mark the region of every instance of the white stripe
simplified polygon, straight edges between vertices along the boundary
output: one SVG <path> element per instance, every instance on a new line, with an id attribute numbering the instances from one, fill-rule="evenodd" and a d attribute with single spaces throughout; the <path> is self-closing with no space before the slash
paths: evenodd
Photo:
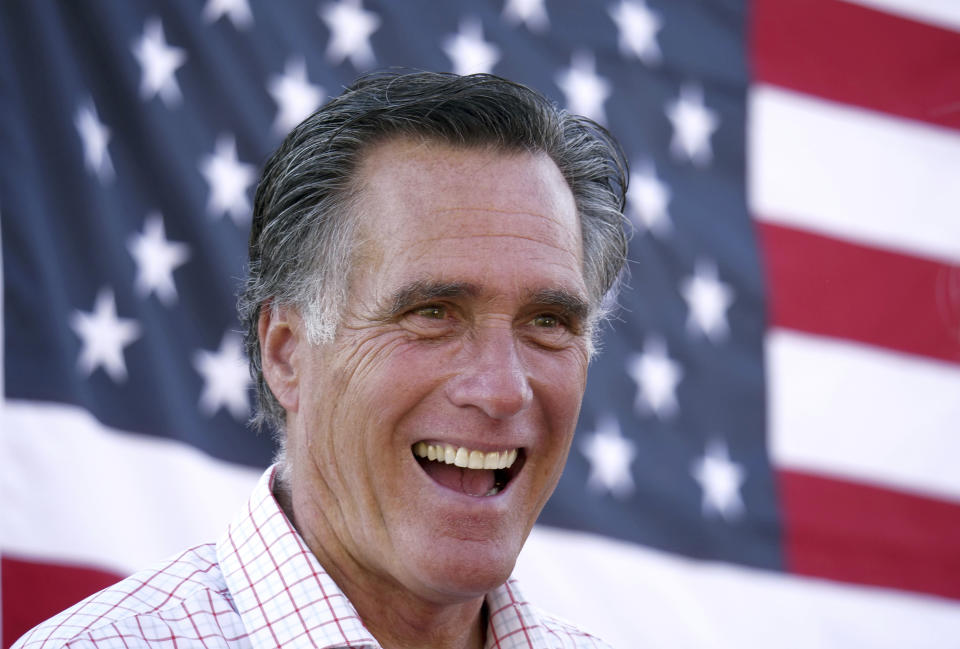
<path id="1" fill-rule="evenodd" d="M 595 632 L 617 648 L 666 647 L 673 649 L 742 649 L 746 647 L 776 647 L 780 649 L 847 649 L 860 646 L 875 649 L 940 649 L 953 644 L 960 635 L 960 603 L 898 592 L 793 577 L 728 565 L 688 560 L 657 551 L 594 536 L 536 527 L 521 555 L 516 574 L 527 597 L 538 605 Z"/>
<path id="2" fill-rule="evenodd" d="M 955 0 L 844 0 L 851 3 L 865 6 L 888 13 L 895 14 L 917 21 L 924 22 L 948 29 L 960 31 L 960 3 Z"/>
<path id="3" fill-rule="evenodd" d="M 892 592 L 820 582 L 713 563 L 697 562 L 601 537 L 537 527 L 529 539 L 516 569 L 525 592 L 538 606 L 590 629 L 619 648 L 655 646 L 740 649 L 749 646 L 843 649 L 850 646 L 940 648 L 944 638 L 960 636 L 960 607 L 956 603 Z M 4 403 L 4 468 L 0 512 L 11 554 L 39 559 L 78 561 L 127 573 L 196 543 L 216 539 L 252 489 L 260 471 L 230 466 L 173 442 L 142 438 L 105 429 L 77 408 L 18 402 Z"/>
<path id="4" fill-rule="evenodd" d="M 4 328 L 5 324 L 4 317 L 0 315 L 0 452 L 4 451 L 2 447 L 6 429 L 4 425 L 3 412 L 3 405 L 6 394 L 4 381 L 6 372 L 4 353 L 6 341 Z M 3 275 L 2 234 L 2 226 L 0 226 L 0 314 L 6 314 L 4 302 L 4 291 L 5 283 Z M 6 547 L 6 540 L 5 525 L 0 524 L 0 557 L 2 557 L 4 547 Z M 0 453 L 0 475 L 5 474 L 9 461 L 6 455 Z M 0 611 L 5 611 L 3 589 L 0 586 Z M 3 632 L 3 617 L 0 613 L 0 638 L 4 637 Z M 2 504 L 4 493 L 0 486 L 0 508 Z M 0 584 L 2 584 L 2 568 L 0 568 Z"/>
<path id="5" fill-rule="evenodd" d="M 2 252 L 3 248 L 2 243 L 2 227 L 0 227 L 0 314 L 6 314 L 4 302 L 5 296 L 4 290 L 5 284 L 3 274 L 3 257 Z M 6 394 L 5 391 L 5 371 L 0 371 L 0 398 L 4 398 Z M 5 319 L 0 315 L 0 341 L 6 341 L 5 334 Z M 0 369 L 5 368 L 4 359 L 5 344 L 0 342 Z M 0 547 L 2 547 L 2 533 L 0 533 Z M 0 434 L 2 434 L 2 429 L 0 429 Z"/>
<path id="6" fill-rule="evenodd" d="M 247 498 L 262 471 L 221 462 L 181 443 L 106 429 L 84 410 L 70 406 L 6 400 L 3 405 L 3 471 L 0 477 L 0 518 L 4 532 L 4 552 L 27 558 L 50 559 L 86 564 L 125 573 L 140 568 L 194 545 L 217 540 Z"/>
<path id="7" fill-rule="evenodd" d="M 755 86 L 749 95 L 748 182 L 750 208 L 757 218 L 884 248 L 951 261 L 960 261 L 960 132 L 895 118 L 810 97 L 769 86 Z"/>
<path id="8" fill-rule="evenodd" d="M 957 464 L 960 452 L 960 366 L 906 355 L 867 346 L 775 329 L 767 335 L 765 346 L 767 363 L 770 451 L 775 465 L 806 471 L 824 473 L 960 501 L 960 471 Z"/>

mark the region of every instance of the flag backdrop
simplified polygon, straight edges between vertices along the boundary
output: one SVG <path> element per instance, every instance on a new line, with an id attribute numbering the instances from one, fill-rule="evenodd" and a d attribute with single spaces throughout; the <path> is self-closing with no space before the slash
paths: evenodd
<path id="1" fill-rule="evenodd" d="M 568 468 L 517 566 L 531 596 L 546 607 L 603 635 L 619 647 L 960 647 L 960 8 L 950 0 L 645 0 L 451 2 L 367 0 L 172 0 L 168 2 L 10 0 L 0 5 L 0 127 L 3 302 L 3 379 L 0 532 L 4 647 L 39 620 L 127 573 L 187 546 L 216 539 L 271 457 L 270 440 L 244 429 L 251 397 L 233 306 L 244 263 L 252 194 L 261 164 L 289 129 L 362 71 L 385 66 L 496 73 L 537 87 L 560 104 L 608 125 L 630 157 L 631 277 L 591 377 Z"/>

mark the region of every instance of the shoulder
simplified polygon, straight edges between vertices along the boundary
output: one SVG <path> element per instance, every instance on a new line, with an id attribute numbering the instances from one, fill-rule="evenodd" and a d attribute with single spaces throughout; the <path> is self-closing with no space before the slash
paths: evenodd
<path id="1" fill-rule="evenodd" d="M 585 631 L 566 621 L 538 610 L 539 621 L 546 637 L 554 646 L 564 649 L 613 649 L 610 645 L 600 638 Z"/>
<path id="2" fill-rule="evenodd" d="M 91 647 L 103 648 L 132 648 L 177 645 L 179 640 L 194 641 L 198 647 L 237 647 L 229 639 L 241 639 L 245 636 L 217 562 L 215 545 L 209 544 L 195 547 L 156 567 L 138 572 L 112 586 L 97 593 L 32 629 L 15 644 L 13 649 L 47 649 Z"/>

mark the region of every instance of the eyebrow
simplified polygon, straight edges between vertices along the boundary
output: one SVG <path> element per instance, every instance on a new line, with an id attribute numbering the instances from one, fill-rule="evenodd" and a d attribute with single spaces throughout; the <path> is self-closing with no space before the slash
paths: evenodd
<path id="1" fill-rule="evenodd" d="M 565 315 L 577 321 L 585 321 L 589 314 L 590 308 L 586 300 L 563 289 L 547 289 L 533 292 L 529 299 L 529 303 L 554 308 L 560 311 Z"/>
<path id="2" fill-rule="evenodd" d="M 450 282 L 418 280 L 400 287 L 394 292 L 389 300 L 390 305 L 385 314 L 385 320 L 401 316 L 415 306 L 438 300 L 475 297 L 481 294 L 480 286 L 466 282 Z M 544 289 L 532 292 L 525 298 L 528 304 L 557 309 L 566 316 L 579 321 L 585 321 L 588 317 L 591 308 L 586 300 L 564 289 Z"/>
<path id="3" fill-rule="evenodd" d="M 479 295 L 480 289 L 476 285 L 465 282 L 441 282 L 418 280 L 397 288 L 391 297 L 390 306 L 386 314 L 387 319 L 398 317 L 416 305 L 437 300 L 465 297 L 473 297 Z"/>

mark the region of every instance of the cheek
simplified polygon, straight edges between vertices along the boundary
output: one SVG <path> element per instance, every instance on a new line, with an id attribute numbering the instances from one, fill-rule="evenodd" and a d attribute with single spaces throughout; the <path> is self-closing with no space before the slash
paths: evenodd
<path id="1" fill-rule="evenodd" d="M 315 462 L 333 468 L 340 463 L 350 464 L 357 455 L 362 436 L 354 433 L 368 427 L 362 421 L 375 413 L 366 394 L 370 377 L 374 376 L 378 363 L 374 346 L 350 343 L 341 344 L 338 340 L 337 353 L 330 354 L 329 347 L 313 347 L 301 365 L 299 422 L 298 431 Z"/>
<path id="2" fill-rule="evenodd" d="M 568 350 L 560 353 L 536 357 L 530 363 L 533 387 L 537 392 L 547 414 L 551 420 L 551 429 L 559 434 L 567 432 L 571 435 L 579 413 L 581 401 L 586 387 L 587 365 L 586 354 L 576 350 Z"/>
<path id="3" fill-rule="evenodd" d="M 364 334 L 346 335 L 335 343 L 338 351 L 315 369 L 325 384 L 327 396 L 338 411 L 352 415 L 374 411 L 379 403 L 370 399 L 378 393 L 388 389 L 391 384 L 395 384 L 396 375 L 394 358 L 402 342 L 401 337 L 394 334 L 374 333 Z"/>
<path id="4" fill-rule="evenodd" d="M 402 332 L 388 332 L 379 334 L 345 338 L 340 348 L 344 351 L 328 361 L 322 370 L 325 393 L 314 400 L 318 412 L 326 415 L 317 418 L 317 425 L 336 432 L 338 454 L 349 453 L 354 457 L 364 457 L 369 464 L 386 452 L 392 452 L 391 445 L 398 422 L 441 381 L 435 373 L 443 364 L 437 354 L 421 354 Z"/>
<path id="5" fill-rule="evenodd" d="M 547 425 L 546 456 L 550 459 L 542 468 L 545 474 L 544 479 L 556 480 L 562 472 L 574 435 L 586 382 L 586 362 L 579 362 L 575 357 L 572 362 L 552 362 L 546 367 L 541 384 L 535 387 Z"/>
<path id="6" fill-rule="evenodd" d="M 352 389 L 357 389 L 358 399 L 382 421 L 392 421 L 401 416 L 435 382 L 437 370 L 441 365 L 440 360 L 435 356 L 431 358 L 415 349 L 416 345 L 405 339 L 401 338 L 392 341 L 387 348 L 379 350 L 376 356 L 357 369 L 356 379 L 352 384 Z M 354 399 L 353 393 L 348 397 Z"/>

